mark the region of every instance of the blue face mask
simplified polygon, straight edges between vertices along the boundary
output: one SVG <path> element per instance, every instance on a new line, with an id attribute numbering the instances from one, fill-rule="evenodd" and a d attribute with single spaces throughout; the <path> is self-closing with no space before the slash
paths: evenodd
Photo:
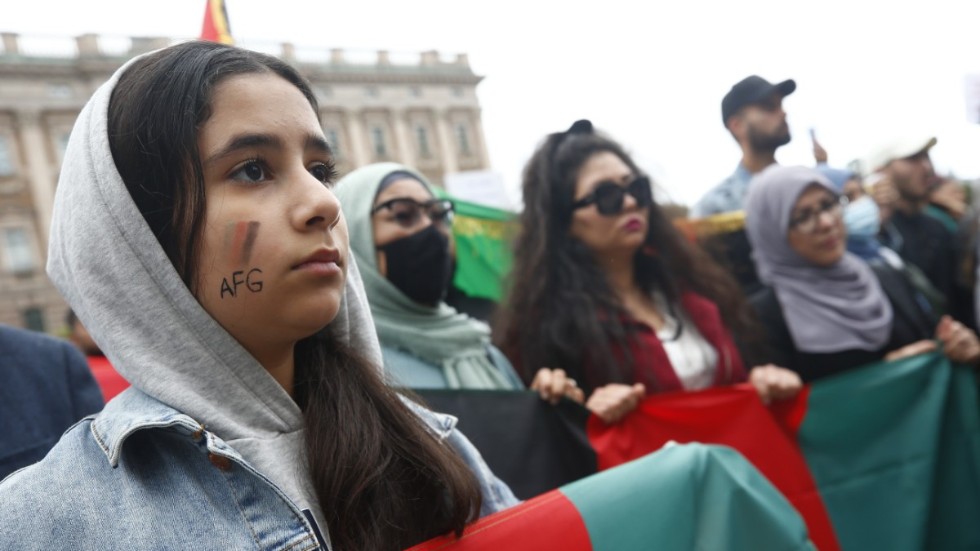
<path id="1" fill-rule="evenodd" d="M 849 236 L 856 237 L 869 237 L 878 235 L 880 227 L 880 218 L 878 206 L 870 196 L 864 196 L 847 205 L 844 211 L 843 219 Z"/>

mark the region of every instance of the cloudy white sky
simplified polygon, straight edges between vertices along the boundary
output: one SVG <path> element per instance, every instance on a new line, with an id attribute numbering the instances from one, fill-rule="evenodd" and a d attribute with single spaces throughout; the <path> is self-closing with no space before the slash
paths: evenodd
<path id="1" fill-rule="evenodd" d="M 674 201 L 690 204 L 735 167 L 740 153 L 720 122 L 720 99 L 733 83 L 753 72 L 773 81 L 794 77 L 799 89 L 784 102 L 794 140 L 778 153 L 783 164 L 812 163 L 808 130 L 814 127 L 835 165 L 863 155 L 878 138 L 899 133 L 924 132 L 940 137 L 933 156 L 938 168 L 965 177 L 980 178 L 980 126 L 966 121 L 965 76 L 980 73 L 977 39 L 980 2 L 938 0 L 928 2 L 747 0 L 710 2 L 564 1 L 473 1 L 427 0 L 400 1 L 226 0 L 234 36 L 244 43 L 289 41 L 305 48 L 385 49 L 403 53 L 435 49 L 447 55 L 466 52 L 475 71 L 486 77 L 478 89 L 493 170 L 500 172 L 516 197 L 521 167 L 546 133 L 566 128 L 573 120 L 586 117 L 624 143 Z M 70 36 L 90 32 L 115 35 L 194 37 L 200 32 L 205 0 L 49 0 L 42 2 L 0 0 L 0 30 L 43 36 Z"/>

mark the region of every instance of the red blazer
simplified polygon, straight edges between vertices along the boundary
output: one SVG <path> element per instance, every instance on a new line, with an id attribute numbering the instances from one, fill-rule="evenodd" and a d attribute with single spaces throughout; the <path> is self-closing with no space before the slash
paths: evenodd
<path id="1" fill-rule="evenodd" d="M 680 305 L 702 335 L 714 348 L 719 354 L 713 386 L 719 386 L 746 381 L 746 371 L 737 348 L 729 331 L 724 324 L 717 306 L 709 300 L 694 293 L 686 292 L 681 295 Z M 624 323 L 631 324 L 634 331 L 627 342 L 634 366 L 633 380 L 646 386 L 648 394 L 684 390 L 682 385 L 661 343 L 654 330 L 646 324 L 631 318 L 625 318 Z M 622 348 L 611 342 L 616 361 L 624 361 L 625 357 Z M 593 386 L 601 386 L 609 381 L 595 381 Z"/>

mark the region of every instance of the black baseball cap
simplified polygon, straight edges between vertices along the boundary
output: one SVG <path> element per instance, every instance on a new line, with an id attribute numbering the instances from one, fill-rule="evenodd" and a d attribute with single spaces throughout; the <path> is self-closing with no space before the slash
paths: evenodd
<path id="1" fill-rule="evenodd" d="M 770 97 L 774 92 L 778 92 L 782 97 L 788 96 L 796 90 L 796 83 L 791 78 L 775 85 L 756 75 L 751 75 L 732 86 L 731 90 L 724 96 L 722 103 L 722 110 L 723 124 L 727 125 L 727 120 L 745 106 L 758 103 Z"/>

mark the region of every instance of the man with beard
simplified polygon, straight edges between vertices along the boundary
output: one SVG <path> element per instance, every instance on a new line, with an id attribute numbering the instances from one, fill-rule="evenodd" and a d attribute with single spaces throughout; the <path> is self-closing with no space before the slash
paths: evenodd
<path id="1" fill-rule="evenodd" d="M 937 142 L 935 137 L 898 136 L 885 140 L 866 158 L 866 165 L 875 173 L 869 178 L 873 181 L 872 194 L 879 206 L 882 220 L 880 241 L 900 255 L 906 262 L 919 268 L 930 282 L 946 299 L 949 312 L 957 320 L 972 326 L 974 322 L 973 312 L 972 281 L 960 284 L 956 278 L 960 254 L 957 235 L 949 231 L 941 221 L 925 213 L 932 193 L 941 180 L 934 171 L 929 152 Z"/>
<path id="2" fill-rule="evenodd" d="M 782 104 L 783 98 L 796 90 L 796 83 L 792 80 L 786 80 L 777 84 L 773 84 L 758 76 L 752 75 L 735 84 L 722 100 L 722 121 L 742 149 L 742 158 L 735 172 L 706 194 L 692 209 L 691 218 L 700 218 L 726 212 L 742 210 L 744 199 L 752 176 L 775 162 L 775 150 L 788 143 L 791 138 Z"/>

